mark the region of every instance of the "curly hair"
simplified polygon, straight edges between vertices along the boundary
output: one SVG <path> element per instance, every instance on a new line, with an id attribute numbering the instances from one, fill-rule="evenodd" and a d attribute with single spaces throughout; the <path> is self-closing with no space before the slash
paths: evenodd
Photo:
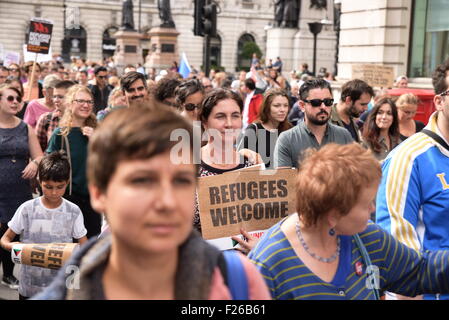
<path id="1" fill-rule="evenodd" d="M 88 94 L 93 99 L 92 93 L 90 89 L 82 85 L 73 85 L 68 91 L 64 99 L 65 106 L 67 106 L 58 126 L 61 127 L 61 135 L 66 136 L 70 133 L 71 129 L 73 126 L 73 115 L 72 106 L 76 97 L 79 92 L 83 92 Z M 97 122 L 95 114 L 91 113 L 89 117 L 85 120 L 84 125 L 89 127 L 96 128 Z"/>
<path id="2" fill-rule="evenodd" d="M 447 75 L 448 77 L 449 65 L 449 59 L 447 59 L 444 63 L 438 66 L 435 70 L 432 77 L 432 81 L 435 92 L 436 95 L 440 94 L 444 92 L 448 89 L 448 84 L 446 80 Z"/>

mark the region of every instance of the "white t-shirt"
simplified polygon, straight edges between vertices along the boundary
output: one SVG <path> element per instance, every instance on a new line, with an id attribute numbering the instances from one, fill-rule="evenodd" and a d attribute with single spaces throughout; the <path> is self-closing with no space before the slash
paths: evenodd
<path id="1" fill-rule="evenodd" d="M 8 224 L 8 227 L 15 233 L 21 236 L 21 243 L 69 243 L 73 242 L 73 238 L 80 239 L 86 235 L 87 231 L 84 225 L 82 212 L 78 206 L 64 198 L 59 208 L 49 209 L 44 206 L 42 202 L 42 196 L 28 201 L 22 204 L 17 210 L 14 216 Z M 25 265 L 21 265 L 19 276 L 19 292 L 22 296 L 31 297 L 40 292 L 51 283 L 58 271 L 39 267 Z"/>

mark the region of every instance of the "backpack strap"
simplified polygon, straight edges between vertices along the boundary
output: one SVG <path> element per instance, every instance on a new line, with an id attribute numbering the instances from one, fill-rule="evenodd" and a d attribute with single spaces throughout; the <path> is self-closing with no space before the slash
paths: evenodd
<path id="1" fill-rule="evenodd" d="M 227 284 L 232 296 L 232 300 L 249 300 L 248 285 L 246 273 L 237 252 L 234 250 L 227 250 L 222 252 L 226 262 L 226 274 Z"/>
<path id="2" fill-rule="evenodd" d="M 444 139 L 439 136 L 439 135 L 434 132 L 427 129 L 422 129 L 421 132 L 432 138 L 447 150 L 449 151 L 449 146 L 444 140 Z"/>
<path id="3" fill-rule="evenodd" d="M 70 145 L 67 136 L 63 135 L 61 135 L 61 149 L 59 150 L 66 152 L 70 166 L 70 170 L 69 187 L 69 195 L 72 195 L 72 167 L 71 158 Z M 65 146 L 67 148 L 64 148 L 64 144 Z"/>
<path id="4" fill-rule="evenodd" d="M 371 268 L 367 268 L 372 265 L 372 263 L 366 248 L 358 234 L 354 234 L 353 238 L 362 256 L 362 258 L 368 271 L 369 269 L 368 277 L 372 276 L 374 272 Z M 379 290 L 373 287 L 373 292 L 375 299 L 376 300 L 380 300 L 380 295 Z"/>

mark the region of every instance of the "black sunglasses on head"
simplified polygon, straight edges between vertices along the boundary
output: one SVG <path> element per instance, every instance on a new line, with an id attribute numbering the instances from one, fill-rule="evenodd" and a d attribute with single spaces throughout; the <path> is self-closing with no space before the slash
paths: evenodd
<path id="1" fill-rule="evenodd" d="M 328 107 L 332 106 L 334 103 L 334 99 L 322 99 L 324 100 L 318 99 L 312 99 L 310 100 L 302 100 L 306 103 L 310 103 L 312 106 L 313 107 L 319 107 L 323 104 Z"/>

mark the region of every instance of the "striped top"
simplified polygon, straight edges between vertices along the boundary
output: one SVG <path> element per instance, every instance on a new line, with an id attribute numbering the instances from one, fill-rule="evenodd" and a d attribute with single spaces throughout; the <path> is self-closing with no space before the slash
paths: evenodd
<path id="1" fill-rule="evenodd" d="M 383 228 L 388 231 L 397 239 L 411 248 L 418 250 L 436 250 L 449 249 L 449 153 L 432 138 L 422 133 L 417 133 L 405 141 L 392 152 L 382 165 L 383 177 L 378 191 L 376 207 L 376 222 Z M 437 125 L 437 113 L 433 113 L 426 128 L 440 135 Z M 449 299 L 449 295 L 440 298 Z M 424 298 L 431 299 L 430 295 Z"/>
<path id="2" fill-rule="evenodd" d="M 322 280 L 308 269 L 296 254 L 290 243 L 280 228 L 285 219 L 269 229 L 248 256 L 262 274 L 271 292 L 272 298 L 276 300 L 370 300 L 374 299 L 373 284 L 377 283 L 377 287 L 382 291 L 388 291 L 409 296 L 414 296 L 425 293 L 449 292 L 449 251 L 426 252 L 422 254 L 411 249 L 396 240 L 387 232 L 371 222 L 365 231 L 359 235 L 367 250 L 373 265 L 371 269 L 377 271 L 376 282 L 367 276 L 367 271 L 360 252 L 352 236 L 341 236 L 341 250 L 338 268 L 333 280 L 329 283 Z M 362 267 L 360 274 L 355 270 Z"/>

